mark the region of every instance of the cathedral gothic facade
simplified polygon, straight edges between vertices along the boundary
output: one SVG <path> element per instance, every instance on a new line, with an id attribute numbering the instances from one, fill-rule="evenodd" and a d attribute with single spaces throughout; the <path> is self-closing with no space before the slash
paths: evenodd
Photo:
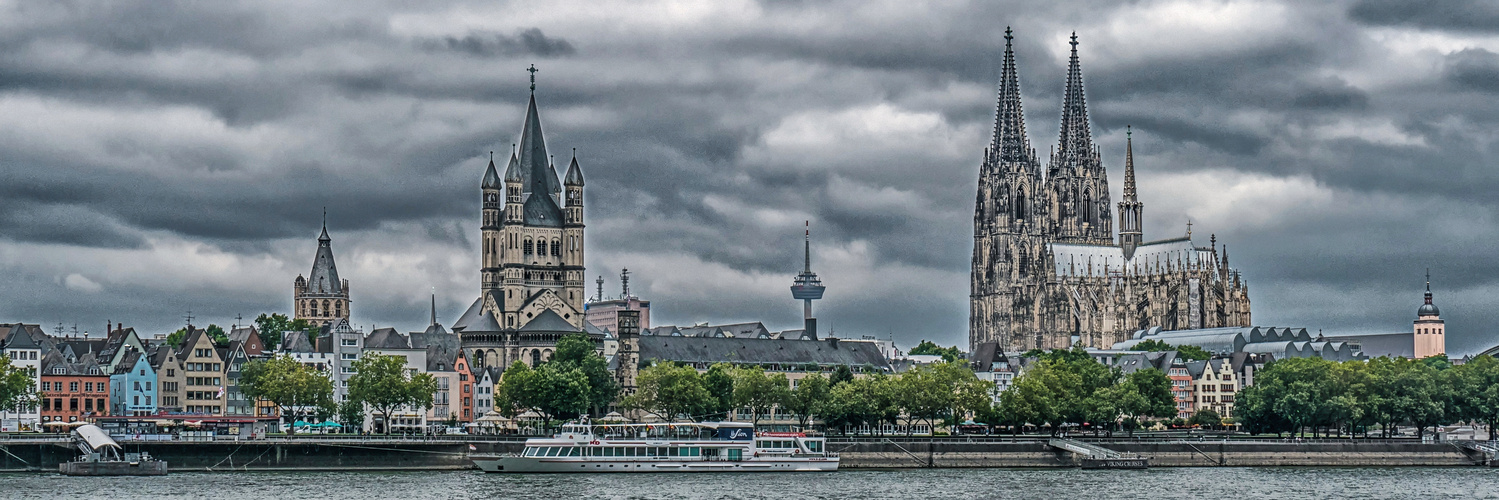
<path id="1" fill-rule="evenodd" d="M 1146 242 L 1143 238 L 1143 203 L 1137 199 L 1131 139 L 1125 153 L 1125 184 L 1117 215 L 1112 211 L 1107 177 L 1099 149 L 1092 142 L 1074 34 L 1061 115 L 1060 138 L 1044 169 L 1026 134 L 1011 34 L 1008 29 L 993 136 L 980 169 L 975 213 L 970 306 L 970 350 L 989 342 L 1009 351 L 1067 348 L 1075 341 L 1089 347 L 1107 348 L 1128 338 L 1132 332 L 1154 326 L 1169 330 L 1251 325 L 1247 283 L 1229 266 L 1226 246 L 1220 249 L 1214 236 L 1206 248 L 1192 243 L 1190 227 L 1184 236 Z M 1120 238 L 1113 238 L 1116 215 Z"/>
<path id="2" fill-rule="evenodd" d="M 568 335 L 585 331 L 601 343 L 605 333 L 584 320 L 584 263 L 583 176 L 575 155 L 561 183 L 548 154 L 537 107 L 533 72 L 530 98 L 517 151 L 513 151 L 501 177 L 492 158 L 481 180 L 480 288 L 478 297 L 453 325 L 452 330 L 460 335 L 462 346 L 476 370 L 487 367 L 505 368 L 518 361 L 534 366 L 552 357 L 557 341 Z"/>

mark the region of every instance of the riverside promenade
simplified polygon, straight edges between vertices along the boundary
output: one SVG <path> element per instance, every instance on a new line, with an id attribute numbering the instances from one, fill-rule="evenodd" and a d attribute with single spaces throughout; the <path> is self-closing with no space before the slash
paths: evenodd
<path id="1" fill-rule="evenodd" d="M 520 452 L 525 436 L 379 436 L 311 435 L 238 441 L 120 440 L 128 451 L 143 451 L 168 462 L 172 471 L 263 471 L 448 470 L 472 468 L 470 455 Z M 1304 466 L 1308 467 L 1469 466 L 1484 465 L 1488 458 L 1481 452 L 1453 443 L 1425 443 L 1412 439 L 1336 439 L 1290 440 L 1269 438 L 1201 439 L 1182 438 L 1080 439 L 1085 442 L 1120 452 L 1149 458 L 1151 467 L 1225 467 Z M 891 437 L 828 438 L 828 450 L 840 453 L 842 469 L 955 468 L 994 467 L 1003 468 L 1064 468 L 1080 466 L 1080 456 L 1048 445 L 1046 436 L 992 437 Z M 0 436 L 0 472 L 42 471 L 55 472 L 58 464 L 77 455 L 70 439 L 64 436 Z"/>

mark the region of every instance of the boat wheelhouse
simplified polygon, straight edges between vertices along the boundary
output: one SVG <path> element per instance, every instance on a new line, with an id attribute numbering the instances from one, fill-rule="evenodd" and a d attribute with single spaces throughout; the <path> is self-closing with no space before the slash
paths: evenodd
<path id="1" fill-rule="evenodd" d="M 631 424 L 591 424 L 585 422 L 564 424 L 559 433 L 549 438 L 533 438 L 526 441 L 524 450 L 517 455 L 474 458 L 474 463 L 487 472 L 692 472 L 715 471 L 835 471 L 838 466 L 838 455 L 825 450 L 825 438 L 809 436 L 804 433 L 756 433 L 752 424 L 735 422 Z"/>

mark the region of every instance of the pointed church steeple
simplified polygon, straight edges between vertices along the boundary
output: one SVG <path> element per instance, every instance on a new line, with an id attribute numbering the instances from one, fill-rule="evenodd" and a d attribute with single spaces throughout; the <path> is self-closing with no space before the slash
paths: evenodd
<path id="1" fill-rule="evenodd" d="M 1071 51 L 1063 105 L 1059 141 L 1056 154 L 1059 160 L 1058 168 L 1077 168 L 1083 165 L 1095 152 L 1092 144 L 1077 47 L 1078 43 L 1075 31 L 1070 38 Z"/>
<path id="2" fill-rule="evenodd" d="M 999 162 L 1011 164 L 1028 164 L 1032 162 L 1030 145 L 1026 134 L 1016 65 L 1012 43 L 1013 37 L 1012 30 L 1007 27 L 1005 36 L 1006 44 L 998 92 L 995 125 L 989 153 Z"/>
<path id="3" fill-rule="evenodd" d="M 1143 204 L 1138 201 L 1135 178 L 1132 150 L 1132 131 L 1127 125 L 1127 137 L 1125 179 L 1123 199 L 1119 204 L 1120 245 L 1126 260 L 1132 259 L 1134 251 L 1143 244 Z"/>

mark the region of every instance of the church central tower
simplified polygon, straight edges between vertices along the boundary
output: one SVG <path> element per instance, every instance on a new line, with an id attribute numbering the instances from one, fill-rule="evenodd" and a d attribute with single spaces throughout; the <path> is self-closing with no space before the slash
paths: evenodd
<path id="1" fill-rule="evenodd" d="M 531 67 L 530 95 L 518 144 L 514 148 L 501 176 L 492 155 L 481 180 L 481 237 L 480 296 L 452 327 L 460 334 L 473 366 L 504 368 L 516 361 L 536 365 L 550 358 L 556 341 L 567 334 L 586 331 L 584 317 L 584 177 L 575 153 L 571 160 L 564 180 L 560 182 L 546 145 L 535 93 L 535 66 Z"/>

